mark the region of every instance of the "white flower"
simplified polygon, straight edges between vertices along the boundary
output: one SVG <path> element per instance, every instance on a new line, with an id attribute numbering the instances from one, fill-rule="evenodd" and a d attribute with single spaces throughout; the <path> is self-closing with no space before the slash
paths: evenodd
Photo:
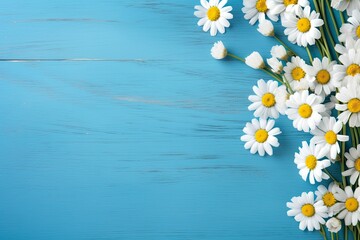
<path id="1" fill-rule="evenodd" d="M 317 195 L 316 201 L 322 200 L 324 204 L 328 209 L 328 213 L 329 217 L 332 217 L 334 214 L 334 206 L 336 203 L 337 202 L 335 197 L 334 195 L 339 187 L 336 183 L 333 182 L 332 181 L 327 189 L 324 185 L 319 185 L 317 191 L 315 191 L 316 197 Z"/>
<path id="2" fill-rule="evenodd" d="M 245 58 L 245 63 L 252 68 L 256 69 L 260 69 L 265 67 L 265 65 L 264 61 L 262 57 L 259 53 L 260 52 L 254 52 L 249 55 L 249 56 Z"/>
<path id="3" fill-rule="evenodd" d="M 323 179 L 327 180 L 330 177 L 325 173 L 322 170 L 330 166 L 331 165 L 330 161 L 326 159 L 320 160 L 325 157 L 325 154 L 321 153 L 319 146 L 315 146 L 314 144 L 310 143 L 310 145 L 305 141 L 302 142 L 302 147 L 299 148 L 299 153 L 295 153 L 295 157 L 294 161 L 297 165 L 298 170 L 299 168 L 299 173 L 303 180 L 306 181 L 309 175 L 309 180 L 311 184 L 315 184 L 315 181 L 320 183 Z"/>
<path id="4" fill-rule="evenodd" d="M 353 10 L 358 9 L 360 9 L 360 1 L 358 0 L 332 0 L 331 3 L 331 7 L 335 8 L 337 10 L 342 11 L 347 10 L 347 13 L 350 17 L 352 14 Z"/>
<path id="5" fill-rule="evenodd" d="M 339 82 L 334 80 L 333 76 L 334 74 L 333 68 L 336 63 L 335 61 L 331 61 L 326 57 L 324 57 L 321 61 L 318 57 L 313 60 L 312 66 L 310 66 L 308 71 L 310 82 L 310 89 L 314 91 L 317 95 L 323 96 L 327 96 L 328 95 L 337 89 L 335 88 L 340 86 Z"/>
<path id="6" fill-rule="evenodd" d="M 266 1 L 267 0 L 243 0 L 243 4 L 244 6 L 241 11 L 245 14 L 244 18 L 249 21 L 250 24 L 253 25 L 260 19 L 265 19 L 265 15 L 271 19 L 273 21 L 277 21 L 278 17 L 272 14 L 268 11 L 268 7 Z"/>
<path id="7" fill-rule="evenodd" d="M 286 61 L 288 58 L 289 57 L 287 52 L 285 48 L 283 47 L 285 46 L 280 45 L 276 45 L 272 47 L 271 52 L 272 57 L 273 57 Z"/>
<path id="8" fill-rule="evenodd" d="M 350 176 L 350 182 L 353 186 L 355 184 L 356 180 L 358 180 L 358 184 L 360 184 L 360 177 L 359 179 L 360 171 L 360 144 L 356 147 L 358 148 L 354 148 L 354 147 L 349 150 L 349 153 L 345 153 L 345 156 L 347 160 L 346 163 L 347 168 L 348 166 L 348 170 L 345 171 L 341 174 L 344 176 Z"/>
<path id="9" fill-rule="evenodd" d="M 343 112 L 338 116 L 338 118 L 341 122 L 345 124 L 348 122 L 350 127 L 360 127 L 360 85 L 356 82 L 352 82 L 347 85 L 347 87 L 341 87 L 336 95 L 336 97 L 341 103 L 335 105 L 336 109 Z M 360 78 L 357 79 L 360 80 Z"/>
<path id="10" fill-rule="evenodd" d="M 203 26 L 203 31 L 210 31 L 211 36 L 215 36 L 219 30 L 221 34 L 225 33 L 225 28 L 230 26 L 228 19 L 232 19 L 233 15 L 229 12 L 233 9 L 231 6 L 225 6 L 228 0 L 221 0 L 219 3 L 219 0 L 201 0 L 201 6 L 198 5 L 194 7 L 197 11 L 194 12 L 194 15 L 201 19 L 197 22 L 198 26 Z"/>
<path id="11" fill-rule="evenodd" d="M 357 77 L 360 73 L 360 51 L 356 51 L 355 49 L 350 49 L 347 54 L 344 54 L 339 57 L 339 61 L 343 64 L 341 65 L 335 65 L 334 68 L 335 73 L 334 75 L 334 79 L 342 83 L 342 86 L 346 86 L 349 81 L 353 81 L 355 77 Z"/>
<path id="12" fill-rule="evenodd" d="M 351 225 L 356 226 L 360 219 L 360 210 L 359 206 L 360 196 L 360 188 L 356 188 L 355 193 L 350 186 L 346 186 L 345 191 L 340 188 L 339 188 L 335 194 L 335 198 L 336 198 L 338 202 L 334 205 L 338 210 L 339 214 L 336 216 L 340 219 L 345 219 L 345 225 Z"/>
<path id="13" fill-rule="evenodd" d="M 278 58 L 273 57 L 268 59 L 267 58 L 267 62 L 273 72 L 276 73 L 280 74 L 282 72 L 283 68 L 282 62 L 277 59 Z"/>
<path id="14" fill-rule="evenodd" d="M 274 27 L 271 21 L 264 19 L 263 19 L 259 21 L 258 28 L 257 30 L 264 36 L 274 36 Z"/>
<path id="15" fill-rule="evenodd" d="M 271 80 L 266 82 L 261 79 L 257 82 L 257 86 L 253 86 L 253 90 L 256 95 L 250 95 L 249 100 L 253 103 L 247 108 L 251 111 L 255 111 L 253 116 L 267 119 L 268 117 L 277 119 L 279 117 L 279 113 L 284 115 L 286 107 L 285 102 L 287 97 L 287 93 L 285 85 L 278 86 L 278 82 Z"/>
<path id="16" fill-rule="evenodd" d="M 348 23 L 343 24 L 340 29 L 341 35 L 339 35 L 339 41 L 343 42 L 349 37 L 355 40 L 356 40 L 360 39 L 360 12 L 357 8 L 356 10 L 354 10 L 352 15 L 348 20 L 347 19 Z M 360 9 L 360 4 L 359 7 Z"/>
<path id="17" fill-rule="evenodd" d="M 338 141 L 345 142 L 349 140 L 349 137 L 346 135 L 340 135 L 339 133 L 342 129 L 343 125 L 342 122 L 338 121 L 333 117 L 327 118 L 329 117 L 324 117 L 319 124 L 317 124 L 316 128 L 311 131 L 311 134 L 314 135 L 311 140 L 312 143 L 316 144 L 321 147 L 321 153 L 326 155 L 332 160 L 336 159 L 337 155 L 340 151 L 340 147 Z"/>
<path id="18" fill-rule="evenodd" d="M 211 49 L 211 53 L 212 57 L 219 60 L 225 58 L 227 55 L 227 50 L 222 42 L 223 41 L 218 41 L 217 43 L 216 41 Z"/>
<path id="19" fill-rule="evenodd" d="M 351 37 L 346 37 L 344 44 L 345 45 L 340 44 L 336 44 L 335 46 L 335 50 L 342 55 L 344 54 L 348 54 L 351 49 L 354 49 L 356 53 L 357 52 L 360 50 L 360 39 L 356 40 L 355 40 Z"/>
<path id="20" fill-rule="evenodd" d="M 314 45 L 316 40 L 321 38 L 321 34 L 317 27 L 323 26 L 324 22 L 320 17 L 320 14 L 313 11 L 311 12 L 310 6 L 306 6 L 303 10 L 301 8 L 298 13 L 290 12 L 285 12 L 284 17 L 282 21 L 283 26 L 286 28 L 284 32 L 288 36 L 288 40 L 293 43 L 296 43 L 300 46 L 306 47 L 309 45 Z"/>
<path id="21" fill-rule="evenodd" d="M 308 132 L 316 128 L 316 125 L 318 125 L 322 118 L 321 113 L 325 112 L 325 106 L 321 104 L 322 98 L 314 94 L 311 94 L 307 91 L 300 92 L 296 92 L 292 95 L 290 97 L 286 102 L 287 107 L 286 114 L 290 120 L 293 120 L 293 126 L 300 131 Z"/>
<path id="22" fill-rule="evenodd" d="M 273 155 L 273 151 L 272 147 L 278 147 L 279 145 L 276 135 L 279 135 L 281 132 L 279 128 L 274 128 L 275 121 L 270 119 L 268 120 L 262 119 L 258 120 L 254 118 L 251 123 L 247 123 L 243 130 L 245 134 L 241 137 L 241 141 L 247 142 L 244 144 L 245 149 L 250 149 L 251 154 L 254 154 L 258 152 L 260 156 L 264 156 L 265 152 L 269 155 Z"/>
<path id="23" fill-rule="evenodd" d="M 326 226 L 329 232 L 336 233 L 340 231 L 342 226 L 341 221 L 338 219 L 334 217 L 332 218 L 331 218 L 326 222 Z"/>
<path id="24" fill-rule="evenodd" d="M 291 62 L 288 62 L 286 66 L 284 68 L 285 73 L 284 75 L 293 90 L 297 91 L 306 90 L 309 88 L 309 81 L 310 81 L 309 77 L 310 77 L 307 72 L 309 68 L 309 67 L 305 62 L 304 60 L 297 56 L 298 57 L 293 57 L 291 58 Z"/>
<path id="25" fill-rule="evenodd" d="M 287 213 L 288 216 L 293 216 L 297 222 L 300 222 L 299 227 L 300 230 L 304 230 L 307 228 L 309 231 L 318 230 L 320 229 L 320 224 L 325 224 L 324 218 L 328 218 L 327 211 L 327 207 L 323 205 L 322 200 L 314 202 L 314 193 L 312 192 L 307 193 L 303 192 L 301 196 L 297 197 L 293 197 L 290 202 L 287 203 L 287 207 L 291 209 Z"/>
<path id="26" fill-rule="evenodd" d="M 308 0 L 267 0 L 267 4 L 269 8 L 269 10 L 272 14 L 277 16 L 277 15 L 281 14 L 286 11 L 291 12 L 296 12 L 300 11 L 301 8 L 309 5 L 309 4 Z"/>

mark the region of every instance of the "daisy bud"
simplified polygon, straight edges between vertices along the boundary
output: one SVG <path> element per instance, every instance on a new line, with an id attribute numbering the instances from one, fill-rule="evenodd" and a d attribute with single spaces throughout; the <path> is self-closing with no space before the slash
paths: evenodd
<path id="1" fill-rule="evenodd" d="M 271 21 L 264 19 L 265 20 L 260 20 L 260 21 L 258 25 L 258 29 L 257 30 L 264 36 L 268 36 L 266 37 L 270 36 L 271 37 L 275 35 L 274 32 L 274 27 Z"/>
<path id="2" fill-rule="evenodd" d="M 330 218 L 326 223 L 326 227 L 327 227 L 329 232 L 336 233 L 340 231 L 342 226 L 340 220 L 334 217 L 332 218 Z"/>
<path id="3" fill-rule="evenodd" d="M 280 45 L 276 45 L 272 47 L 271 52 L 272 57 L 275 57 L 282 60 L 286 61 L 287 60 L 289 56 L 285 48 L 283 47 L 285 46 Z"/>
<path id="4" fill-rule="evenodd" d="M 219 60 L 224 59 L 227 55 L 227 50 L 221 40 L 217 42 L 216 41 L 211 49 L 211 53 L 212 57 Z"/>
<path id="5" fill-rule="evenodd" d="M 257 69 L 261 69 L 265 67 L 265 64 L 263 59 L 259 53 L 260 52 L 254 52 L 249 55 L 249 56 L 245 58 L 245 63 L 252 68 Z"/>
<path id="6" fill-rule="evenodd" d="M 273 57 L 268 59 L 267 60 L 268 65 L 272 68 L 271 69 L 274 73 L 278 73 L 278 74 L 282 72 L 283 68 L 282 62 L 280 62 L 277 58 Z"/>

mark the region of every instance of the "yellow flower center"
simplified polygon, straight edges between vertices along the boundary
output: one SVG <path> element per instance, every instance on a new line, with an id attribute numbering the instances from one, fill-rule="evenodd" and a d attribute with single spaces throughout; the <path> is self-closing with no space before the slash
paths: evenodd
<path id="1" fill-rule="evenodd" d="M 305 77 L 305 72 L 302 68 L 298 67 L 296 67 L 292 70 L 291 74 L 293 79 L 297 81 L 299 81 L 303 78 Z"/>
<path id="2" fill-rule="evenodd" d="M 357 113 L 360 112 L 360 100 L 358 98 L 354 98 L 350 100 L 347 105 L 348 105 L 348 107 L 349 111 L 353 113 Z"/>
<path id="3" fill-rule="evenodd" d="M 311 27 L 311 23 L 309 19 L 307 18 L 302 18 L 298 20 L 297 24 L 297 28 L 300 32 L 304 33 L 309 31 Z"/>
<path id="4" fill-rule="evenodd" d="M 313 111 L 312 110 L 311 106 L 307 104 L 302 104 L 298 109 L 298 111 L 299 115 L 303 118 L 309 118 L 312 114 Z"/>
<path id="5" fill-rule="evenodd" d="M 356 30 L 356 34 L 359 39 L 360 37 L 360 26 L 358 26 Z"/>
<path id="6" fill-rule="evenodd" d="M 355 161 L 354 166 L 354 168 L 358 171 L 360 172 L 360 158 L 359 158 Z"/>
<path id="7" fill-rule="evenodd" d="M 347 75 L 355 76 L 356 75 L 360 73 L 360 66 L 357 64 L 352 64 L 350 65 L 349 65 L 346 71 Z"/>
<path id="8" fill-rule="evenodd" d="M 315 215 L 315 209 L 313 205 L 311 204 L 306 204 L 302 206 L 301 211 L 303 215 L 307 217 L 311 217 Z"/>
<path id="9" fill-rule="evenodd" d="M 321 84 L 327 84 L 330 80 L 330 73 L 326 70 L 321 70 L 317 73 L 316 78 L 317 82 Z"/>
<path id="10" fill-rule="evenodd" d="M 260 143 L 264 143 L 267 139 L 268 137 L 268 133 L 267 131 L 263 129 L 260 129 L 256 131 L 255 134 L 255 140 Z"/>
<path id="11" fill-rule="evenodd" d="M 327 143 L 329 143 L 331 145 L 335 144 L 337 141 L 337 135 L 334 131 L 330 130 L 331 131 L 326 132 L 324 136 Z"/>
<path id="12" fill-rule="evenodd" d="M 267 93 L 263 95 L 262 99 L 262 103 L 264 106 L 269 108 L 274 106 L 276 102 L 274 94 L 270 93 Z"/>
<path id="13" fill-rule="evenodd" d="M 357 200 L 358 199 L 356 199 L 353 197 L 349 198 L 348 198 L 345 203 L 345 205 L 346 209 L 350 212 L 353 212 L 357 210 L 359 206 L 359 204 Z"/>
<path id="14" fill-rule="evenodd" d="M 310 155 L 306 157 L 305 163 L 308 169 L 309 168 L 311 170 L 315 169 L 315 168 L 317 164 L 317 159 L 314 155 Z"/>
<path id="15" fill-rule="evenodd" d="M 329 207 L 333 206 L 336 202 L 336 200 L 333 193 L 329 192 L 325 193 L 327 194 L 324 194 L 322 199 L 324 203 L 325 206 Z"/>
<path id="16" fill-rule="evenodd" d="M 267 12 L 268 10 L 268 8 L 266 4 L 266 0 L 258 0 L 256 3 L 256 8 L 258 11 L 259 12 Z"/>
<path id="17" fill-rule="evenodd" d="M 298 2 L 298 0 L 284 0 L 284 5 L 287 6 L 291 4 L 297 4 Z"/>
<path id="18" fill-rule="evenodd" d="M 213 6 L 209 8 L 207 12 L 208 19 L 211 21 L 217 21 L 220 17 L 220 11 L 218 7 L 214 6 Z"/>

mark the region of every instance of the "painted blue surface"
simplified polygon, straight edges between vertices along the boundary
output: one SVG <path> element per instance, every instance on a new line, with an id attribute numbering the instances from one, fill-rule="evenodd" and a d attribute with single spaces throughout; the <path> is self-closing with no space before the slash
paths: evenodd
<path id="1" fill-rule="evenodd" d="M 256 79 L 268 77 L 234 61 L 214 61 L 208 53 L 214 40 L 223 40 L 231 51 L 243 57 L 253 50 L 260 50 L 266 57 L 274 41 L 261 36 L 242 19 L 241 1 L 229 1 L 234 7 L 235 18 L 228 34 L 213 38 L 196 26 L 197 19 L 193 15 L 193 7 L 198 1 L 110 0 L 95 1 L 45 0 L 3 0 L 0 5 L 0 58 L 30 58 L 39 59 L 62 58 L 85 58 L 124 59 L 116 62 L 0 62 L 0 150 L 0 239 L 228 239 L 321 239 L 319 233 L 299 232 L 297 223 L 286 215 L 286 201 L 304 191 L 316 190 L 314 186 L 302 181 L 293 162 L 293 155 L 302 140 L 310 136 L 295 131 L 284 116 L 277 123 L 284 133 L 280 137 L 281 148 L 275 149 L 275 156 L 262 158 L 245 151 L 239 139 L 244 125 L 253 117 L 247 110 L 248 102 L 247 98 Z"/>

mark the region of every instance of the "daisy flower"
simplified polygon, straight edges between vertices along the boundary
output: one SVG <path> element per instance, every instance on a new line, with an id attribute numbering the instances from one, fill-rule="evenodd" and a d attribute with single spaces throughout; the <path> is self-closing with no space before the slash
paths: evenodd
<path id="1" fill-rule="evenodd" d="M 279 128 L 274 128 L 275 121 L 270 119 L 268 120 L 262 119 L 258 120 L 254 118 L 251 123 L 247 123 L 243 130 L 245 134 L 241 137 L 241 141 L 245 141 L 245 149 L 250 149 L 251 154 L 254 154 L 258 152 L 260 156 L 264 156 L 265 152 L 269 155 L 273 155 L 273 151 L 272 147 L 278 147 L 279 145 L 276 135 L 279 135 L 281 132 Z"/>
<path id="2" fill-rule="evenodd" d="M 343 64 L 341 65 L 335 65 L 334 68 L 334 79 L 342 83 L 342 86 L 346 86 L 349 81 L 353 81 L 354 78 L 360 74 L 360 52 L 354 49 L 350 49 L 347 54 L 342 54 L 344 55 L 339 56 L 339 61 Z"/>
<path id="3" fill-rule="evenodd" d="M 360 47 L 360 39 L 356 40 L 355 40 L 351 37 L 346 37 L 345 42 L 343 44 L 345 45 L 340 44 L 336 44 L 335 46 L 335 50 L 340 54 L 342 55 L 344 54 L 348 54 L 349 52 L 349 50 L 353 49 L 357 52 L 359 51 Z"/>
<path id="4" fill-rule="evenodd" d="M 346 163 L 347 168 L 348 166 L 348 170 L 345 171 L 341 174 L 344 176 L 350 176 L 350 182 L 353 186 L 355 184 L 356 180 L 358 180 L 358 184 L 360 184 L 360 177 L 359 179 L 360 171 L 360 144 L 356 147 L 358 148 L 354 148 L 354 147 L 349 150 L 349 153 L 345 153 L 345 156 L 347 160 Z"/>
<path id="5" fill-rule="evenodd" d="M 273 57 L 268 59 L 267 60 L 268 65 L 271 67 L 272 72 L 279 74 L 282 72 L 283 68 L 282 62 L 277 59 L 278 58 Z"/>
<path id="6" fill-rule="evenodd" d="M 337 89 L 335 88 L 340 86 L 340 83 L 334 80 L 333 76 L 334 74 L 333 68 L 336 63 L 335 61 L 331 61 L 326 57 L 324 57 L 321 61 L 318 57 L 314 59 L 312 64 L 313 65 L 308 68 L 308 72 L 310 77 L 310 89 L 316 93 L 318 95 L 323 96 L 323 97 L 328 95 Z"/>
<path id="7" fill-rule="evenodd" d="M 360 39 L 360 12 L 357 8 L 356 10 L 354 10 L 352 15 L 348 20 L 347 19 L 348 23 L 343 24 L 340 29 L 341 34 L 339 37 L 339 41 L 343 42 L 349 37 L 350 37 L 355 40 L 356 40 Z"/>
<path id="8" fill-rule="evenodd" d="M 337 101 L 338 99 L 341 103 L 336 104 L 335 107 L 338 110 L 343 112 L 338 116 L 338 118 L 344 125 L 348 122 L 350 127 L 360 127 L 360 85 L 356 82 L 351 82 L 353 83 L 349 83 L 347 87 L 341 87 L 336 95 Z M 359 78 L 356 80 L 360 80 Z"/>
<path id="9" fill-rule="evenodd" d="M 360 188 L 356 188 L 355 193 L 350 186 L 346 186 L 345 191 L 340 188 L 337 191 L 334 195 L 338 203 L 337 203 L 333 206 L 338 209 L 339 215 L 338 213 L 337 218 L 341 219 L 345 219 L 345 225 L 349 226 L 350 225 L 356 226 L 360 219 L 360 210 L 359 206 L 360 196 Z"/>
<path id="10" fill-rule="evenodd" d="M 321 27 L 324 23 L 324 21 L 318 17 L 321 15 L 315 11 L 311 11 L 310 6 L 307 6 L 303 9 L 299 9 L 298 13 L 292 12 L 285 12 L 284 17 L 282 21 L 283 26 L 286 28 L 284 32 L 288 36 L 288 40 L 293 43 L 297 43 L 300 46 L 306 47 L 309 45 L 314 45 L 316 40 L 321 38 L 321 34 L 317 27 Z"/>
<path id="11" fill-rule="evenodd" d="M 216 41 L 211 49 L 211 53 L 212 57 L 219 60 L 224 59 L 227 55 L 227 50 L 221 40 L 217 42 Z"/>
<path id="12" fill-rule="evenodd" d="M 334 194 L 338 191 L 336 190 L 340 187 L 336 184 L 337 183 L 331 182 L 327 189 L 325 186 L 321 185 L 318 186 L 317 191 L 315 191 L 316 196 L 316 201 L 322 200 L 324 204 L 328 209 L 328 213 L 329 217 L 332 217 L 334 214 L 334 205 L 335 205 L 337 201 Z"/>
<path id="13" fill-rule="evenodd" d="M 290 97 L 286 102 L 288 108 L 285 112 L 289 119 L 293 121 L 293 126 L 300 131 L 308 132 L 316 128 L 316 125 L 318 125 L 322 118 L 321 114 L 326 110 L 324 105 L 320 103 L 324 100 L 321 97 L 314 94 L 310 94 L 306 89 L 306 91 L 296 92 L 292 95 Z"/>
<path id="14" fill-rule="evenodd" d="M 307 0 L 268 0 L 267 2 L 269 9 L 269 10 L 273 15 L 277 16 L 281 14 L 286 11 L 291 12 L 297 12 L 302 8 L 309 5 L 309 1 Z"/>
<path id="15" fill-rule="evenodd" d="M 337 10 L 342 11 L 346 10 L 348 15 L 351 16 L 353 12 L 353 10 L 358 9 L 360 9 L 360 1 L 358 0 L 331 0 L 331 7 L 335 8 Z"/>
<path id="16" fill-rule="evenodd" d="M 315 146 L 315 144 L 310 143 L 309 146 L 307 142 L 303 141 L 302 143 L 302 147 L 299 148 L 299 153 L 295 153 L 295 157 L 294 161 L 297 165 L 297 168 L 300 170 L 299 173 L 304 181 L 306 181 L 309 175 L 309 180 L 311 184 L 315 184 L 315 181 L 320 183 L 323 179 L 327 180 L 330 177 L 325 173 L 322 170 L 330 166 L 331 164 L 329 160 L 320 160 L 326 155 L 320 152 L 320 146 Z"/>
<path id="17" fill-rule="evenodd" d="M 321 153 L 326 155 L 332 160 L 336 159 L 337 155 L 340 151 L 339 141 L 344 142 L 349 141 L 349 136 L 337 134 L 342 130 L 343 125 L 342 122 L 338 121 L 333 117 L 327 118 L 329 117 L 324 117 L 316 127 L 316 128 L 311 131 L 311 134 L 314 135 L 311 140 L 311 142 L 321 147 Z"/>
<path id="18" fill-rule="evenodd" d="M 259 53 L 259 52 L 254 51 L 256 52 L 253 52 L 248 56 L 245 58 L 245 63 L 250 67 L 256 69 L 261 69 L 265 67 L 265 65 L 264 61 L 262 57 Z"/>
<path id="19" fill-rule="evenodd" d="M 221 0 L 219 3 L 219 0 L 200 0 L 201 6 L 199 5 L 195 6 L 196 12 L 195 10 L 194 15 L 201 19 L 197 22 L 198 26 L 203 26 L 203 31 L 208 32 L 210 29 L 210 35 L 215 36 L 219 30 L 221 34 L 225 33 L 225 28 L 230 26 L 228 19 L 232 19 L 233 15 L 229 12 L 232 10 L 232 6 L 225 6 L 228 0 Z"/>
<path id="20" fill-rule="evenodd" d="M 298 57 L 293 57 L 291 58 L 291 62 L 288 62 L 284 68 L 285 73 L 284 74 L 285 77 L 289 83 L 292 89 L 296 91 L 305 90 L 309 89 L 309 76 L 307 72 L 309 68 L 309 67 L 305 62 L 304 60 L 297 56 Z"/>
<path id="21" fill-rule="evenodd" d="M 249 21 L 250 24 L 253 25 L 260 19 L 265 19 L 265 15 L 273 21 L 278 21 L 278 17 L 274 15 L 269 11 L 266 0 L 244 0 L 243 2 L 244 8 L 243 6 L 242 11 L 245 15 L 244 14 L 244 18 Z"/>
<path id="22" fill-rule="evenodd" d="M 309 231 L 318 230 L 320 229 L 320 224 L 325 224 L 324 218 L 328 217 L 327 211 L 327 207 L 324 205 L 322 200 L 314 202 L 314 193 L 312 192 L 307 193 L 303 192 L 300 196 L 291 198 L 291 202 L 286 203 L 286 206 L 291 209 L 287 211 L 287 216 L 294 216 L 295 220 L 300 223 L 299 225 L 299 229 L 302 230 L 308 229 Z"/>
<path id="23" fill-rule="evenodd" d="M 285 102 L 287 97 L 287 93 L 285 85 L 278 86 L 278 82 L 271 80 L 265 82 L 262 78 L 257 82 L 257 86 L 253 86 L 253 90 L 256 95 L 250 95 L 248 99 L 253 103 L 248 107 L 249 111 L 255 111 L 253 116 L 267 119 L 268 117 L 276 119 L 279 117 L 279 113 L 284 115 L 286 107 Z"/>
<path id="24" fill-rule="evenodd" d="M 278 59 L 286 61 L 288 58 L 289 57 L 287 52 L 284 46 L 280 45 L 276 45 L 272 47 L 270 52 L 272 57 L 278 58 Z"/>

